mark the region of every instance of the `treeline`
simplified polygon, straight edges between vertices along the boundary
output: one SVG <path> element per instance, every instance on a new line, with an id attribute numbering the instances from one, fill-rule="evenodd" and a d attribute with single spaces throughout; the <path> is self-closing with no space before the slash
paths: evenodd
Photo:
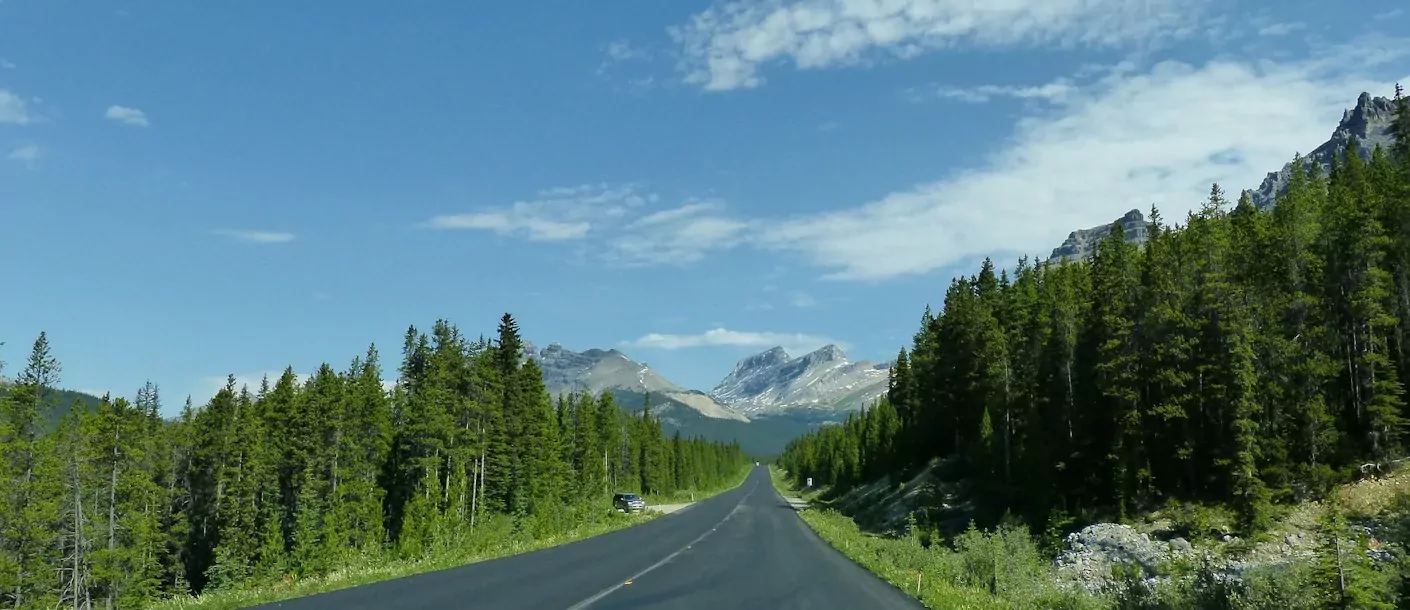
<path id="1" fill-rule="evenodd" d="M 953 458 L 972 485 L 982 524 L 1011 511 L 1041 529 L 1051 519 L 1120 517 L 1175 501 L 1234 507 L 1246 532 L 1266 526 L 1272 504 L 1317 497 L 1363 470 L 1379 470 L 1403 455 L 1407 445 L 1405 388 L 1410 382 L 1410 104 L 1397 87 L 1394 147 L 1361 157 L 1354 142 L 1326 172 L 1298 157 L 1287 189 L 1271 210 L 1257 210 L 1246 197 L 1232 206 L 1216 183 L 1207 201 L 1180 226 L 1167 226 L 1154 208 L 1145 247 L 1128 243 L 1119 222 L 1088 261 L 1031 263 L 1023 258 L 1009 275 L 986 260 L 976 275 L 954 279 L 938 315 L 926 310 L 911 348 L 899 353 L 886 398 L 863 415 L 793 441 L 780 460 L 794 476 L 844 488 L 939 457 Z"/>
<path id="2" fill-rule="evenodd" d="M 234 377 L 200 409 L 188 398 L 179 417 L 163 419 L 158 388 L 149 383 L 132 400 L 104 397 L 96 410 L 74 406 L 53 433 L 43 431 L 44 416 L 55 410 L 60 367 L 41 333 L 24 368 L 0 400 L 0 606 L 11 608 L 130 608 L 156 599 L 327 572 L 356 558 L 415 558 L 504 531 L 540 537 L 613 517 L 609 502 L 612 491 L 663 492 L 720 487 L 741 474 L 747 460 L 738 445 L 664 436 L 659 420 L 621 411 L 609 394 L 549 397 L 536 362 L 522 359 L 523 346 L 515 321 L 506 313 L 495 341 L 467 339 L 450 323 L 438 321 L 428 335 L 408 329 L 397 384 L 387 392 L 375 346 L 340 372 L 325 363 L 303 382 L 291 369 L 253 391 L 236 385 Z"/>

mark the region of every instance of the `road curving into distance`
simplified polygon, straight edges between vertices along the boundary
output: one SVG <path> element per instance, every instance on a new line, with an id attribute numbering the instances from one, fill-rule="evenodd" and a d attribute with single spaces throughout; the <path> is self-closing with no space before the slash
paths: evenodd
<path id="1" fill-rule="evenodd" d="M 644 524 L 553 548 L 261 606 L 288 610 L 459 609 L 611 610 L 641 609 L 720 610 L 725 608 L 875 610 L 922 608 L 919 602 L 861 568 L 816 536 L 770 483 L 766 466 L 755 467 L 741 486 Z"/>

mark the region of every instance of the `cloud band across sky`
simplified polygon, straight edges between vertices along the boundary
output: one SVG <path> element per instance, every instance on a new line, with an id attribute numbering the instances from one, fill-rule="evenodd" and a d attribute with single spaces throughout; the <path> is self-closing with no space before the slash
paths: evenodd
<path id="1" fill-rule="evenodd" d="M 723 202 L 690 200 L 660 207 L 654 194 L 635 206 L 620 206 L 589 197 L 560 197 L 551 203 L 516 203 L 473 222 L 438 222 L 444 228 L 478 228 L 535 239 L 535 223 L 582 222 L 581 230 L 551 232 L 558 240 L 603 239 L 608 261 L 637 265 L 690 263 L 714 252 L 743 247 L 798 256 L 835 280 L 874 281 L 924 273 L 966 263 L 983 256 L 1045 255 L 1072 230 L 1109 222 L 1128 210 L 1158 205 L 1167 219 L 1182 219 L 1217 181 L 1232 192 L 1255 187 L 1264 175 L 1327 139 L 1340 116 L 1361 91 L 1388 94 L 1395 79 L 1385 77 L 1385 69 L 1410 56 L 1410 40 L 1379 37 L 1316 49 L 1315 59 L 1264 61 L 1213 60 L 1199 65 L 1168 60 L 1141 68 L 1130 62 L 1080 72 L 1046 84 L 998 83 L 970 90 L 944 89 L 936 97 L 939 103 L 981 103 L 997 97 L 1020 97 L 1045 103 L 1043 110 L 1019 121 L 1007 141 L 995 151 L 939 179 L 854 205 L 785 219 L 750 218 L 731 213 Z M 539 227 L 540 242 L 551 233 Z"/>
<path id="2" fill-rule="evenodd" d="M 677 350 L 708 347 L 741 347 L 754 348 L 762 350 L 778 346 L 793 354 L 807 353 L 829 344 L 835 345 L 845 350 L 849 346 L 842 342 L 822 336 L 798 333 L 733 331 L 723 328 L 716 328 L 696 334 L 673 334 L 651 333 L 630 341 L 622 342 L 623 347 L 631 347 L 668 350 Z"/>

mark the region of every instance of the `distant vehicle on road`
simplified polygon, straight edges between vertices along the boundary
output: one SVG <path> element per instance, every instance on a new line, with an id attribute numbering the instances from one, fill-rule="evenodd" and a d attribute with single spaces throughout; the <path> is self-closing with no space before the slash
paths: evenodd
<path id="1" fill-rule="evenodd" d="M 646 506 L 645 501 L 639 496 L 633 493 L 618 493 L 613 496 L 613 507 L 626 513 L 643 511 Z"/>

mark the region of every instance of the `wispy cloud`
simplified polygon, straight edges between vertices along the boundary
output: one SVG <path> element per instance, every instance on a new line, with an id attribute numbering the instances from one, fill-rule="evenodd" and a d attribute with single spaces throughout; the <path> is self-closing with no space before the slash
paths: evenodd
<path id="1" fill-rule="evenodd" d="M 847 344 L 824 336 L 799 333 L 733 331 L 723 328 L 717 328 L 696 334 L 673 334 L 651 333 L 631 341 L 622 342 L 623 346 L 629 347 L 674 350 L 708 347 L 731 347 L 768 348 L 779 346 L 792 353 L 807 353 L 829 344 L 847 349 Z"/>
<path id="2" fill-rule="evenodd" d="M 149 127 L 149 121 L 144 111 L 137 108 L 126 107 L 118 105 L 113 105 L 108 108 L 105 113 L 105 118 L 116 121 L 123 124 L 142 127 Z"/>
<path id="3" fill-rule="evenodd" d="M 619 66 L 632 63 L 641 64 L 648 63 L 653 60 L 653 54 L 646 49 L 635 45 L 625 39 L 619 39 L 611 42 L 603 47 L 603 58 L 599 64 L 596 73 L 600 76 L 605 76 Z M 653 88 L 656 84 L 655 77 L 638 75 L 627 80 L 630 89 L 639 91 Z"/>
<path id="4" fill-rule="evenodd" d="M 5 69 L 10 70 L 18 68 L 16 64 L 4 58 L 0 58 L 0 69 Z"/>
<path id="5" fill-rule="evenodd" d="M 536 199 L 517 201 L 505 207 L 483 209 L 475 212 L 434 216 L 420 225 L 425 228 L 440 229 L 485 230 L 508 236 L 521 235 L 532 241 L 559 241 L 583 239 L 593 231 L 595 226 L 603 226 L 617 223 L 632 210 L 656 200 L 656 194 L 644 192 L 635 184 L 612 185 L 600 184 L 557 188 L 541 191 Z"/>
<path id="6" fill-rule="evenodd" d="M 1298 151 L 1307 151 L 1326 139 L 1341 114 L 1361 91 L 1388 91 L 1394 78 L 1384 70 L 1409 56 L 1410 44 L 1400 39 L 1372 38 L 1315 50 L 1315 59 L 1277 63 L 1218 60 L 1197 66 L 1168 60 L 1144 70 L 1120 69 L 1062 99 L 1056 109 L 1021 120 L 1005 146 L 978 165 L 916 188 L 895 192 L 858 207 L 763 225 L 756 242 L 771 248 L 799 253 L 837 279 L 874 280 L 919 273 L 967 262 L 985 254 L 1015 255 L 1057 245 L 1071 229 L 1109 222 L 1123 210 L 1158 204 L 1167 218 L 1180 218 L 1203 198 L 1211 182 L 1219 182 L 1232 191 L 1255 186 L 1265 173 L 1282 166 Z"/>
<path id="7" fill-rule="evenodd" d="M 816 129 L 820 132 L 825 133 L 835 131 L 841 127 L 841 123 L 837 121 L 827 121 L 818 125 Z"/>
<path id="8" fill-rule="evenodd" d="M 819 303 L 815 298 L 808 294 L 803 292 L 794 292 L 790 298 L 790 304 L 797 308 L 810 308 L 815 306 Z"/>
<path id="9" fill-rule="evenodd" d="M 1410 40 L 1367 36 L 1342 45 L 1315 46 L 1307 58 L 1275 61 L 1220 59 L 1201 64 L 1167 61 L 1147 65 L 1130 61 L 1111 66 L 1085 67 L 1067 78 L 1033 86 L 1007 85 L 975 90 L 970 98 L 1007 96 L 1045 99 L 1044 107 L 1021 119 L 995 150 L 967 167 L 941 172 L 935 180 L 838 209 L 783 218 L 751 217 L 727 210 L 721 201 L 688 200 L 666 209 L 631 208 L 618 216 L 579 217 L 572 206 L 549 213 L 531 205 L 515 212 L 557 222 L 590 222 L 587 238 L 602 237 L 600 251 L 611 261 L 632 265 L 688 263 L 715 252 L 744 247 L 795 255 L 836 280 L 877 281 L 968 264 L 985 256 L 1045 255 L 1073 229 L 1109 222 L 1126 210 L 1157 204 L 1167 218 L 1178 219 L 1204 199 L 1211 182 L 1220 182 L 1231 192 L 1256 186 L 1266 173 L 1326 140 L 1342 113 L 1361 91 L 1388 92 L 1410 57 Z"/>
<path id="10" fill-rule="evenodd" d="M 18 162 L 24 164 L 26 167 L 33 168 L 41 155 L 41 150 L 37 145 L 31 144 L 27 144 L 14 149 L 5 157 L 9 160 Z"/>
<path id="11" fill-rule="evenodd" d="M 1373 15 L 1375 20 L 1388 20 L 1400 17 L 1404 14 L 1404 10 L 1399 8 Z"/>
<path id="12" fill-rule="evenodd" d="M 900 58 L 916 57 L 932 50 L 962 45 L 993 49 L 1044 46 L 1071 47 L 1111 47 L 1152 44 L 1160 39 L 1191 34 L 1207 0 L 1014 0 L 995 4 L 964 0 L 898 0 L 883 2 L 848 0 L 728 0 L 693 15 L 687 23 L 669 30 L 681 49 L 686 82 L 717 91 L 757 87 L 765 82 L 759 71 L 766 65 L 788 61 L 801 70 L 858 64 L 877 52 Z"/>
<path id="13" fill-rule="evenodd" d="M 730 249 L 744 242 L 751 228 L 751 223 L 724 215 L 722 203 L 713 201 L 689 201 L 677 207 L 646 215 L 629 224 L 626 230 L 611 241 L 607 255 L 610 261 L 630 266 L 691 263 L 699 260 L 709 252 Z"/>
<path id="14" fill-rule="evenodd" d="M 13 124 L 24 125 L 30 123 L 32 119 L 25 100 L 18 95 L 4 89 L 0 89 L 0 124 Z"/>
<path id="15" fill-rule="evenodd" d="M 625 39 L 618 39 L 607 44 L 604 49 L 604 53 L 606 57 L 606 61 L 615 63 L 636 60 L 650 60 L 651 54 L 643 48 L 638 47 L 634 45 L 629 41 Z"/>
<path id="16" fill-rule="evenodd" d="M 1258 31 L 1258 36 L 1284 36 L 1302 30 L 1306 28 L 1306 24 L 1299 22 L 1285 22 L 1281 23 L 1275 23 L 1261 27 Z"/>
<path id="17" fill-rule="evenodd" d="M 973 103 L 985 103 L 997 98 L 1007 98 L 1025 100 L 1040 100 L 1050 102 L 1061 102 L 1077 92 L 1078 87 L 1071 79 L 1063 78 L 1046 84 L 1033 86 L 983 85 L 972 87 L 957 87 L 942 85 L 936 85 L 926 88 L 906 90 L 905 94 L 908 99 L 915 102 L 921 102 L 937 98 Z"/>
<path id="18" fill-rule="evenodd" d="M 292 233 L 250 230 L 238 230 L 222 229 L 213 231 L 213 233 L 244 242 L 263 244 L 284 243 L 290 242 L 296 239 L 296 235 Z"/>

